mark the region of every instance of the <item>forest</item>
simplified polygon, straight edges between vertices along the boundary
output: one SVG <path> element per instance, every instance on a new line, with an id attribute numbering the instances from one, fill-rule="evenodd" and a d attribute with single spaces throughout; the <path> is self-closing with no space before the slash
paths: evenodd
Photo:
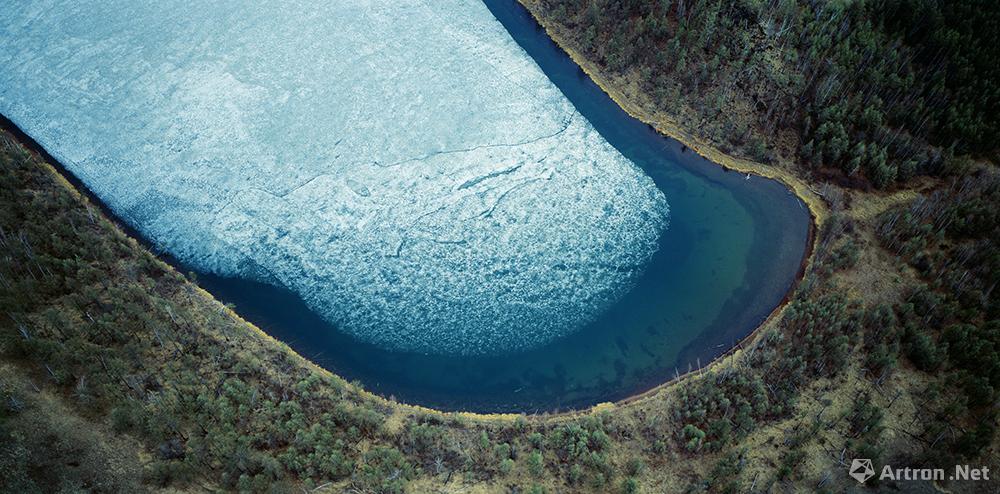
<path id="1" fill-rule="evenodd" d="M 560 27 L 575 48 L 610 73 L 639 84 L 657 110 L 723 149 L 763 162 L 790 162 L 824 178 L 857 187 L 890 188 L 915 176 L 960 174 L 968 168 L 969 156 L 997 158 L 1000 129 L 1000 51 L 995 42 L 1000 33 L 1000 10 L 986 0 L 939 1 L 923 0 L 819 1 L 770 0 L 726 2 L 711 0 L 540 0 L 525 2 L 546 22 Z"/>

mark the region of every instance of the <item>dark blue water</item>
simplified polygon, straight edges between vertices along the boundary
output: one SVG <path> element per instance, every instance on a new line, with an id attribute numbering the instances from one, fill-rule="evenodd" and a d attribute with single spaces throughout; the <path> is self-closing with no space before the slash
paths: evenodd
<path id="1" fill-rule="evenodd" d="M 698 156 L 626 114 L 587 77 L 514 0 L 486 0 L 487 7 L 605 139 L 642 168 L 665 194 L 671 209 L 671 225 L 662 237 L 657 255 L 632 291 L 591 325 L 534 351 L 491 357 L 447 357 L 385 351 L 341 333 L 310 310 L 295 294 L 263 284 L 199 273 L 200 284 L 224 301 L 235 304 L 238 313 L 313 361 L 350 380 L 359 380 L 371 391 L 406 402 L 449 410 L 530 412 L 564 410 L 617 400 L 644 391 L 723 353 L 756 328 L 783 299 L 794 283 L 807 247 L 811 219 L 805 206 L 779 182 L 728 171 Z M 28 142 L 33 142 L 1 117 L 0 122 Z"/>
<path id="2" fill-rule="evenodd" d="M 795 281 L 806 249 L 811 221 L 805 205 L 778 182 L 726 170 L 698 156 L 626 114 L 557 47 L 523 7 L 512 0 L 486 0 L 487 6 L 562 92 L 611 144 L 646 171 L 666 196 L 671 208 L 671 223 L 654 260 L 633 290 L 598 320 L 574 334 L 529 352 L 491 357 L 447 357 L 385 351 L 342 334 L 309 310 L 295 294 L 266 285 L 200 273 L 201 284 L 222 300 L 236 304 L 238 313 L 313 361 L 350 380 L 359 380 L 371 391 L 406 402 L 452 410 L 485 411 L 549 411 L 583 407 L 636 394 L 723 353 L 758 326 L 783 299 Z"/>

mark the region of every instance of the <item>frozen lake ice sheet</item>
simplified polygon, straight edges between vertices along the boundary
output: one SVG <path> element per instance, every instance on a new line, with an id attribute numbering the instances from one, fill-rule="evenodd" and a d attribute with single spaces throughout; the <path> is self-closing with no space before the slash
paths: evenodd
<path id="1" fill-rule="evenodd" d="M 386 348 L 426 353 L 493 354 L 531 348 L 581 328 L 628 290 L 657 248 L 669 214 L 666 199 L 645 174 L 611 147 L 572 106 L 480 2 L 469 0 L 218 2 L 41 0 L 9 3 L 0 14 L 0 110 L 54 155 L 112 209 L 161 248 L 202 271 L 266 281 L 296 291 L 308 305 L 344 331 Z"/>

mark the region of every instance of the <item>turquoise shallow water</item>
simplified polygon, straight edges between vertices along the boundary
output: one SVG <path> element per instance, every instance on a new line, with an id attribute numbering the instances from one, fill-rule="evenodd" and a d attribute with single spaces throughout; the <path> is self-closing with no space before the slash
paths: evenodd
<path id="1" fill-rule="evenodd" d="M 236 304 L 238 312 L 310 359 L 349 379 L 359 379 L 369 390 L 407 402 L 448 409 L 478 411 L 546 411 L 577 408 L 634 395 L 721 354 L 756 328 L 783 299 L 794 283 L 806 250 L 811 220 L 806 206 L 779 182 L 724 170 L 627 115 L 560 50 L 522 7 L 512 0 L 487 0 L 486 5 L 573 104 L 610 143 L 650 175 L 671 203 L 671 223 L 652 262 L 634 288 L 598 320 L 572 335 L 532 351 L 488 357 L 434 356 L 386 351 L 332 330 L 290 293 L 266 285 L 202 275 L 202 284 L 222 299 Z"/>
<path id="2" fill-rule="evenodd" d="M 643 169 L 671 204 L 670 226 L 659 239 L 659 248 L 639 280 L 625 296 L 581 330 L 531 351 L 483 357 L 444 356 L 392 351 L 353 338 L 313 312 L 294 293 L 265 284 L 198 273 L 201 284 L 220 299 L 236 304 L 238 313 L 309 358 L 350 380 L 357 379 L 372 391 L 407 402 L 442 408 L 478 411 L 536 411 L 578 408 L 639 393 L 724 352 L 758 326 L 785 296 L 794 282 L 807 246 L 810 221 L 806 207 L 778 182 L 728 171 L 700 157 L 624 113 L 547 36 L 524 9 L 512 0 L 487 0 L 488 8 L 574 106 L 612 146 Z"/>

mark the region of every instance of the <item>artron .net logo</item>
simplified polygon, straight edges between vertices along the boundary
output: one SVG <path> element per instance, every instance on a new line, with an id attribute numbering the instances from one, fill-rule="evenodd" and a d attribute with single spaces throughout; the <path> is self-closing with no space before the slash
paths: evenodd
<path id="1" fill-rule="evenodd" d="M 871 459 L 854 459 L 849 470 L 849 475 L 855 479 L 860 483 L 864 483 L 875 475 L 874 468 Z"/>

